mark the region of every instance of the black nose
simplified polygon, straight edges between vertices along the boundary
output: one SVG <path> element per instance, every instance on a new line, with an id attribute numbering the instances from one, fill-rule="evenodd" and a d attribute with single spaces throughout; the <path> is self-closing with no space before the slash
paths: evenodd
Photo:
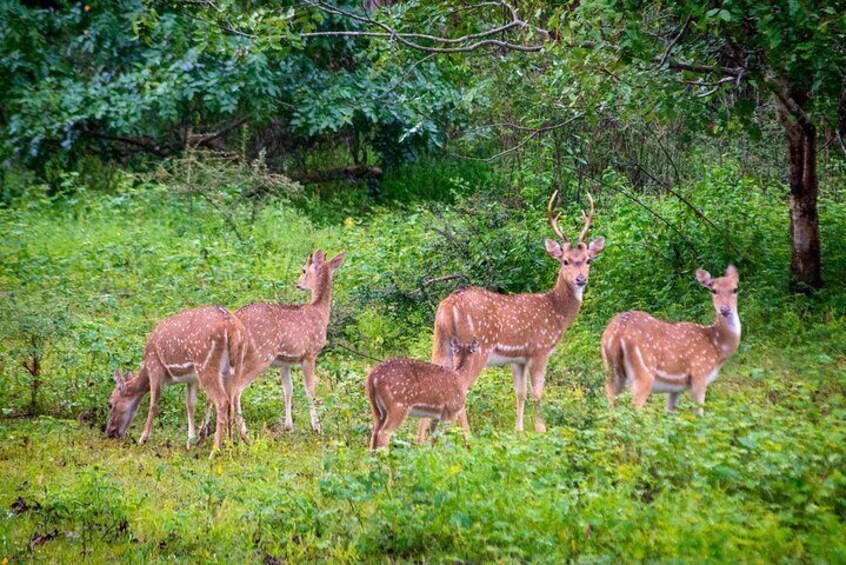
<path id="1" fill-rule="evenodd" d="M 585 286 L 587 283 L 587 278 L 585 275 L 581 274 L 576 277 L 576 285 L 581 286 Z"/>
<path id="2" fill-rule="evenodd" d="M 730 308 L 726 306 L 722 306 L 719 310 L 721 315 L 724 317 L 729 317 L 731 313 L 731 312 Z"/>
<path id="3" fill-rule="evenodd" d="M 106 430 L 106 424 L 102 424 L 100 427 L 101 432 L 103 432 L 103 434 Z"/>

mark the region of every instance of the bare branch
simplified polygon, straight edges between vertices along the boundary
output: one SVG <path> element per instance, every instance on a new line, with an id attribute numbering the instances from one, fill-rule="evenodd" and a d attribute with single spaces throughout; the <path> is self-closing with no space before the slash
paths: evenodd
<path id="1" fill-rule="evenodd" d="M 666 62 L 669 58 L 672 51 L 675 46 L 682 38 L 686 33 L 692 20 L 692 16 L 688 16 L 683 25 L 680 31 L 671 41 L 668 45 L 663 55 L 658 63 L 658 68 L 663 67 Z"/>
<path id="2" fill-rule="evenodd" d="M 455 38 L 443 37 L 429 34 L 406 32 L 401 32 L 368 16 L 362 16 L 325 3 L 319 0 L 307 0 L 306 4 L 331 14 L 343 16 L 359 23 L 380 28 L 382 32 L 346 30 L 313 32 L 301 34 L 302 38 L 334 36 L 363 36 L 389 38 L 409 48 L 431 53 L 447 54 L 452 53 L 464 53 L 474 51 L 484 47 L 497 47 L 513 51 L 538 52 L 544 47 L 540 44 L 522 44 L 492 37 L 514 29 L 531 29 L 548 38 L 549 32 L 531 25 L 519 18 L 516 9 L 507 2 L 485 2 L 484 6 L 504 7 L 511 15 L 511 20 L 502 25 L 484 31 Z M 418 41 L 427 41 L 438 45 L 424 45 Z"/>
<path id="3" fill-rule="evenodd" d="M 726 75 L 737 77 L 746 74 L 744 67 L 730 67 L 715 65 L 692 64 L 674 61 L 669 62 L 669 69 L 677 71 L 684 71 L 700 73 L 711 73 L 718 71 Z"/>
<path id="4" fill-rule="evenodd" d="M 462 159 L 485 162 L 492 162 L 499 158 L 511 153 L 526 145 L 527 143 L 541 134 L 559 128 L 563 127 L 584 116 L 585 112 L 580 112 L 570 118 L 559 123 L 538 128 L 528 128 L 514 124 L 508 124 L 513 126 L 517 129 L 525 130 L 530 132 L 526 137 L 517 144 L 493 155 L 485 158 L 474 157 L 457 154 L 451 154 Z"/>
<path id="5" fill-rule="evenodd" d="M 188 136 L 188 143 L 195 146 L 206 145 L 222 136 L 230 131 L 239 127 L 248 121 L 249 116 L 244 115 L 220 127 L 217 131 L 204 134 L 192 134 Z"/>

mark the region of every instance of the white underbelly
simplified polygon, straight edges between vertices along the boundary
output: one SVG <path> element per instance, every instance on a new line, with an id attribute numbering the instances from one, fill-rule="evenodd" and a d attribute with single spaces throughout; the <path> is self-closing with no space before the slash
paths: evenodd
<path id="1" fill-rule="evenodd" d="M 443 410 L 439 407 L 428 405 L 423 405 L 419 404 L 411 406 L 410 416 L 418 418 L 440 419 L 442 416 Z"/>
<path id="2" fill-rule="evenodd" d="M 496 352 L 490 354 L 486 362 L 486 366 L 502 366 L 510 364 L 520 364 L 524 365 L 528 362 L 527 358 L 518 356 L 507 356 L 506 354 L 494 353 Z"/>
<path id="3" fill-rule="evenodd" d="M 682 392 L 688 390 L 690 387 L 685 383 L 680 383 L 678 384 L 663 382 L 656 379 L 653 382 L 652 392 L 657 393 L 667 393 Z"/>
<path id="4" fill-rule="evenodd" d="M 183 384 L 193 384 L 198 382 L 198 378 L 195 372 L 182 375 L 170 375 L 164 385 Z"/>
<path id="5" fill-rule="evenodd" d="M 302 362 L 285 361 L 278 359 L 273 359 L 275 360 L 271 363 L 271 367 L 276 368 L 280 368 L 287 367 L 291 368 L 296 367 L 302 367 Z"/>

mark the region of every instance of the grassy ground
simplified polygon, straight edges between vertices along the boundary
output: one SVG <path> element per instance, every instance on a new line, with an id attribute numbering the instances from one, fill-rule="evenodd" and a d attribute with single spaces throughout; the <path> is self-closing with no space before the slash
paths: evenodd
<path id="1" fill-rule="evenodd" d="M 446 222 L 458 232 L 474 218 L 462 217 L 460 194 L 454 212 L 410 204 L 372 209 L 362 219 L 340 207 L 312 212 L 280 202 L 263 209 L 244 243 L 233 237 L 214 210 L 175 199 L 162 188 L 83 196 L 75 202 L 31 204 L 0 212 L 0 280 L 4 322 L 0 364 L 0 559 L 50 561 L 251 561 L 538 561 L 846 562 L 846 334 L 844 330 L 846 250 L 826 246 L 827 289 L 808 299 L 786 291 L 785 209 L 779 197 L 751 183 L 717 172 L 707 186 L 688 186 L 686 194 L 732 233 L 741 258 L 727 250 L 723 238 L 687 218 L 677 204 L 656 199 L 649 204 L 675 221 L 700 250 L 699 263 L 717 273 L 729 258 L 740 261 L 742 348 L 709 391 L 705 418 L 695 417 L 688 398 L 677 415 L 666 415 L 659 396 L 640 414 L 625 406 L 611 413 L 604 402 L 597 336 L 613 314 L 629 307 L 645 308 L 665 317 L 709 320 L 709 297 L 695 286 L 691 268 L 666 259 L 683 240 L 656 227 L 653 217 L 616 199 L 602 202 L 593 232 L 608 237 L 608 250 L 595 264 L 582 313 L 550 363 L 544 409 L 550 432 L 515 436 L 510 374 L 502 369 L 486 371 L 470 395 L 470 417 L 475 433 L 467 445 L 450 430 L 431 448 L 411 445 L 412 425 L 407 425 L 389 452 L 368 455 L 369 411 L 361 386 L 369 359 L 402 352 L 427 357 L 432 306 L 445 291 L 435 288 L 433 299 L 413 301 L 420 278 L 442 260 L 442 274 L 467 261 L 483 269 L 513 264 L 523 270 L 496 280 L 505 288 L 541 289 L 551 284 L 555 266 L 543 256 L 540 239 L 546 236 L 542 214 L 481 207 L 485 241 L 461 257 L 438 257 L 443 241 L 431 234 Z M 209 463 L 207 445 L 186 451 L 182 389 L 168 389 L 150 443 L 135 445 L 144 409 L 124 442 L 106 441 L 99 432 L 113 367 L 137 365 L 145 335 L 162 316 L 199 304 L 220 303 L 234 308 L 254 300 L 302 300 L 292 285 L 306 253 L 314 247 L 349 253 L 336 285 L 333 346 L 318 362 L 322 437 L 312 434 L 298 372 L 293 433 L 279 431 L 283 395 L 271 371 L 244 393 L 244 410 L 255 444 L 231 448 Z M 34 417 L 26 417 L 33 381 L 20 367 L 34 335 L 43 340 L 43 382 L 37 392 Z M 846 206 L 823 202 L 823 241 L 844 241 Z M 704 195 L 718 185 L 724 197 L 711 205 Z"/>

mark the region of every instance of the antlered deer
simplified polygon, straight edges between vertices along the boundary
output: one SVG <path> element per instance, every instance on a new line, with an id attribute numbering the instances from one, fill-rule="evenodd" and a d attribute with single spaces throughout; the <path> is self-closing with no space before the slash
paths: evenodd
<path id="1" fill-rule="evenodd" d="M 430 429 L 433 433 L 438 422 L 460 420 L 464 429 L 468 431 L 464 414 L 467 389 L 472 380 L 469 375 L 482 369 L 476 367 L 472 357 L 479 352 L 479 342 L 475 337 L 468 343 L 461 343 L 454 336 L 449 343 L 454 366 L 448 367 L 413 359 L 397 358 L 381 363 L 369 372 L 366 382 L 366 393 L 371 405 L 373 417 L 373 430 L 370 445 L 371 450 L 387 446 L 391 436 L 409 416 L 431 419 Z"/>
<path id="2" fill-rule="evenodd" d="M 241 437 L 247 442 L 246 428 L 241 412 L 241 393 L 258 375 L 271 366 L 279 368 L 285 397 L 285 426 L 289 431 L 294 429 L 291 415 L 293 387 L 291 376 L 291 367 L 302 365 L 307 396 L 310 404 L 311 424 L 314 432 L 321 433 L 315 402 L 315 365 L 317 356 L 325 345 L 330 312 L 333 277 L 334 271 L 342 266 L 345 255 L 342 251 L 329 261 L 320 249 L 309 256 L 297 283 L 298 290 L 311 291 L 311 304 L 299 305 L 257 303 L 244 306 L 235 313 L 247 329 L 248 352 L 233 397 L 236 420 Z"/>
<path id="3" fill-rule="evenodd" d="M 537 431 L 545 431 L 540 405 L 543 393 L 547 360 L 579 312 L 590 269 L 591 260 L 603 250 L 605 238 L 599 237 L 589 243 L 585 241 L 594 212 L 594 201 L 589 195 L 590 213 L 586 215 L 582 210 L 583 228 L 576 243 L 572 245 L 556 224 L 560 215 L 553 217 L 552 207 L 557 193 L 553 193 L 548 204 L 547 214 L 550 226 L 561 242 L 550 239 L 545 240 L 546 251 L 560 264 L 556 283 L 552 290 L 544 293 L 507 295 L 500 294 L 477 287 L 460 290 L 447 297 L 440 303 L 435 319 L 432 363 L 449 366 L 449 344 L 456 331 L 452 323 L 454 310 L 468 321 L 471 333 L 478 337 L 481 352 L 488 366 L 511 364 L 517 401 L 516 431 L 522 431 L 525 401 L 527 393 L 527 375 L 531 376 L 532 394 L 535 405 L 534 425 Z M 424 419 L 419 426 L 418 441 L 424 440 L 428 423 Z M 478 376 L 478 372 L 467 376 L 473 383 Z M 466 414 L 462 413 L 463 425 L 467 425 Z"/>
<path id="4" fill-rule="evenodd" d="M 132 421 L 142 398 L 150 392 L 150 405 L 146 422 L 138 444 L 144 444 L 150 436 L 162 387 L 185 382 L 188 387 L 186 401 L 188 420 L 188 446 L 195 437 L 194 414 L 198 383 L 204 390 L 217 411 L 217 423 L 214 442 L 215 450 L 219 449 L 224 436 L 231 433 L 231 419 L 230 386 L 235 379 L 245 353 L 244 349 L 247 332 L 239 320 L 224 307 L 199 307 L 167 318 L 158 324 L 147 339 L 140 369 L 137 375 L 115 371 L 115 387 L 108 401 L 109 415 L 105 431 L 109 438 L 123 437 Z"/>
<path id="5" fill-rule="evenodd" d="M 737 350 L 741 335 L 741 325 L 737 309 L 738 271 L 730 264 L 723 277 L 714 279 L 703 269 L 696 270 L 697 281 L 712 292 L 712 300 L 716 315 L 715 323 L 708 326 L 685 322 L 672 323 L 660 320 L 640 311 L 623 312 L 614 318 L 603 333 L 601 344 L 602 356 L 609 376 L 606 385 L 606 393 L 613 406 L 616 401 L 616 397 L 627 384 L 631 385 L 634 404 L 641 408 L 652 392 L 668 392 L 667 408 L 674 411 L 681 392 L 690 389 L 694 400 L 699 404 L 698 411 L 702 415 L 707 386 L 716 379 L 720 368 Z"/>

